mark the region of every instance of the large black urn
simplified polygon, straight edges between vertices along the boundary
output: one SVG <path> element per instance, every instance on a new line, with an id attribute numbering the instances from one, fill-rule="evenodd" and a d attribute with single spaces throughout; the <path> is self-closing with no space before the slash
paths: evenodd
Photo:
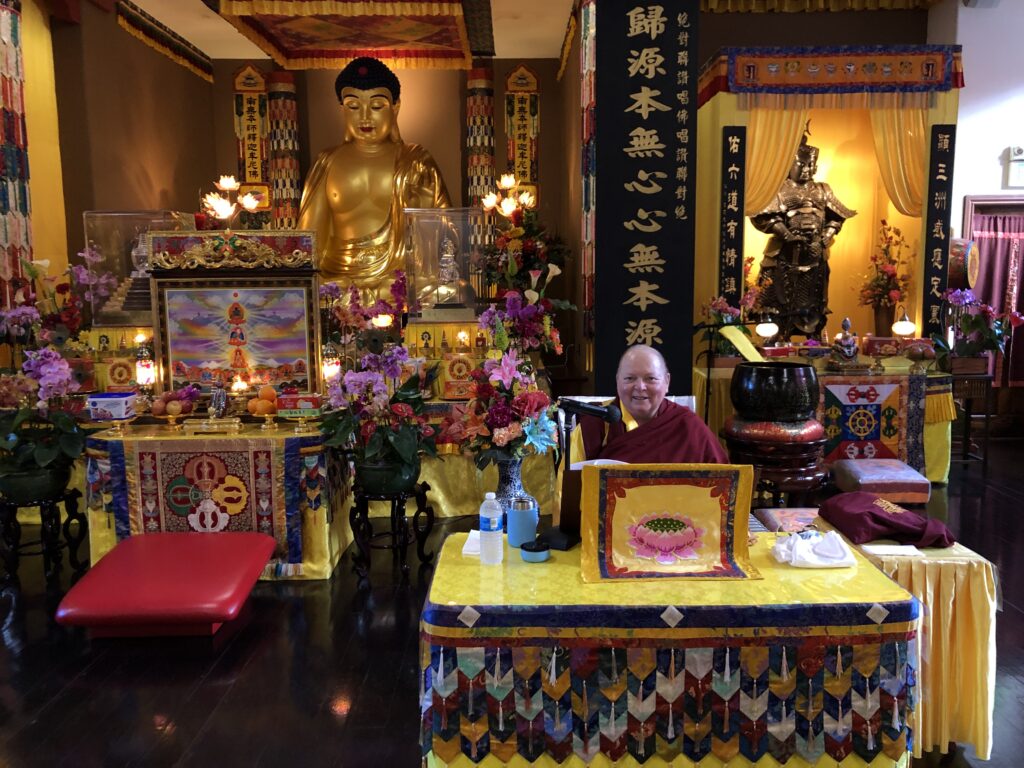
<path id="1" fill-rule="evenodd" d="M 814 418 L 819 398 L 819 386 L 814 367 L 808 364 L 778 361 L 780 362 L 743 362 L 736 367 L 731 382 L 730 397 L 739 417 L 744 420 L 758 422 L 770 421 L 783 422 L 797 422 Z"/>

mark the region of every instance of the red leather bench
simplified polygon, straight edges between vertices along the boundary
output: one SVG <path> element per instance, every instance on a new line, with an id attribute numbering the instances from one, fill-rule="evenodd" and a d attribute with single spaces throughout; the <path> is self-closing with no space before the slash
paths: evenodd
<path id="1" fill-rule="evenodd" d="M 118 544 L 74 585 L 57 608 L 56 619 L 61 624 L 88 627 L 94 637 L 130 637 L 184 635 L 213 635 L 223 624 L 237 617 L 275 547 L 275 540 L 266 534 L 249 532 L 221 533 L 156 533 L 131 536 Z"/>

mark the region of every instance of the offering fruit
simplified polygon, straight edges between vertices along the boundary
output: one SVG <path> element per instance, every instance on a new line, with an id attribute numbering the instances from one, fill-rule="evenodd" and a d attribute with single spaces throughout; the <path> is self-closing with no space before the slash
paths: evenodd
<path id="1" fill-rule="evenodd" d="M 253 415 L 257 415 L 258 405 L 261 401 L 259 397 L 248 399 L 247 405 L 247 409 L 249 413 Z"/>
<path id="2" fill-rule="evenodd" d="M 180 415 L 183 411 L 183 405 L 181 401 L 177 400 L 170 400 L 165 405 L 165 413 L 170 416 L 175 416 Z"/>
<path id="3" fill-rule="evenodd" d="M 258 397 L 263 400 L 274 403 L 277 398 L 277 391 L 272 385 L 263 385 L 258 392 Z"/>
<path id="4" fill-rule="evenodd" d="M 276 413 L 276 407 L 275 403 L 267 399 L 259 398 L 257 401 L 255 414 L 261 416 Z"/>
<path id="5" fill-rule="evenodd" d="M 155 399 L 152 404 L 150 409 L 153 416 L 161 416 L 165 415 L 166 411 L 166 404 L 163 400 L 159 399 Z"/>

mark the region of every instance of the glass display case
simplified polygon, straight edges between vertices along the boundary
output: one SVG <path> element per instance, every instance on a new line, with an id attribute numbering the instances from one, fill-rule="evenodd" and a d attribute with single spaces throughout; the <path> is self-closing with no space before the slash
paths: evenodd
<path id="1" fill-rule="evenodd" d="M 91 307 L 94 326 L 151 326 L 153 321 L 149 278 L 150 272 L 146 233 L 159 230 L 184 231 L 195 229 L 194 214 L 165 210 L 145 210 L 140 211 L 87 211 L 83 213 L 86 246 L 93 251 L 95 261 L 88 261 L 84 264 L 92 273 L 112 275 L 116 284 L 111 295 L 95 299 Z"/>
<path id="2" fill-rule="evenodd" d="M 419 303 L 419 319 L 435 321 L 458 320 L 474 317 L 476 300 L 480 286 L 480 277 L 477 259 L 486 224 L 483 211 L 477 208 L 413 209 L 409 208 L 405 210 L 407 235 L 406 258 L 410 298 L 414 297 Z"/>

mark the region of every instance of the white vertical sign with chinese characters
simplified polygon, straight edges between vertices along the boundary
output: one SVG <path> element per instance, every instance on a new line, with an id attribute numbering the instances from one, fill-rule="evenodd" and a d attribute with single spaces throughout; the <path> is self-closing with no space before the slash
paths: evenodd
<path id="1" fill-rule="evenodd" d="M 693 339 L 691 324 L 693 310 L 692 279 L 694 264 L 694 192 L 696 153 L 696 39 L 699 2 L 695 0 L 644 4 L 606 0 L 598 5 L 596 96 L 597 167 L 595 281 L 596 330 L 595 373 L 597 392 L 612 392 L 619 357 L 626 347 L 643 342 L 661 350 L 675 375 L 673 393 L 688 393 Z"/>

